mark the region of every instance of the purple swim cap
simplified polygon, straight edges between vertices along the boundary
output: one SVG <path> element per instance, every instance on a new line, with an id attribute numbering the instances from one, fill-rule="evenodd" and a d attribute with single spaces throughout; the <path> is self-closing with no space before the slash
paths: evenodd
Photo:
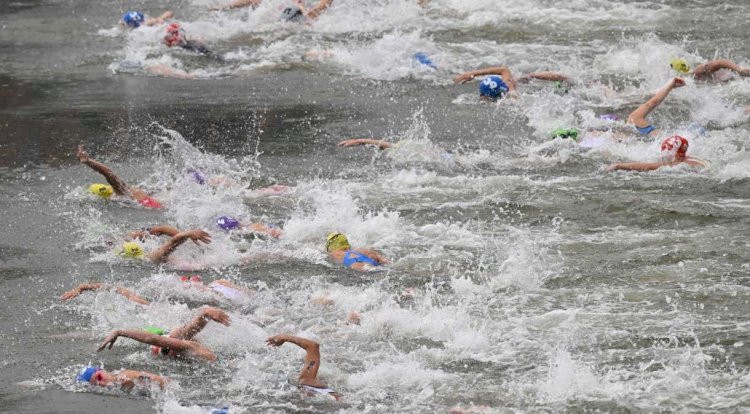
<path id="1" fill-rule="evenodd" d="M 620 119 L 621 118 L 617 115 L 611 114 L 605 114 L 598 117 L 602 120 L 609 121 L 619 121 Z"/>
<path id="2" fill-rule="evenodd" d="M 187 175 L 190 179 L 198 184 L 203 185 L 205 184 L 205 176 L 199 171 L 193 168 L 189 168 L 185 170 Z"/>
<path id="3" fill-rule="evenodd" d="M 93 375 L 97 372 L 102 370 L 101 368 L 90 366 L 86 367 L 84 367 L 78 374 L 76 377 L 76 381 L 79 382 L 90 382 Z"/>
<path id="4" fill-rule="evenodd" d="M 235 219 L 231 217 L 225 216 L 217 218 L 216 222 L 219 227 L 224 230 L 232 230 L 240 228 L 240 222 Z"/>

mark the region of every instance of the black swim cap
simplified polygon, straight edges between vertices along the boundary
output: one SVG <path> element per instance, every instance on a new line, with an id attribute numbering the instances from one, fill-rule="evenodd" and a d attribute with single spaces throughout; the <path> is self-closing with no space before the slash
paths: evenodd
<path id="1" fill-rule="evenodd" d="M 281 16 L 281 19 L 287 21 L 298 21 L 304 16 L 300 8 L 296 6 L 289 6 L 284 9 Z"/>

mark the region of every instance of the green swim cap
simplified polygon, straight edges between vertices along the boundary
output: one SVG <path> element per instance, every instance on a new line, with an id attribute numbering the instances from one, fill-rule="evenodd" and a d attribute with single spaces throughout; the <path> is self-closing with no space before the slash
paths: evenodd
<path id="1" fill-rule="evenodd" d="M 350 245 L 346 236 L 342 233 L 333 232 L 327 234 L 326 252 L 330 252 L 340 250 L 346 250 L 350 248 Z"/>
<path id="2" fill-rule="evenodd" d="M 165 335 L 169 332 L 168 331 L 162 328 L 160 328 L 152 326 L 148 326 L 144 328 L 143 329 L 143 330 L 155 335 L 159 335 L 161 336 Z"/>
<path id="3" fill-rule="evenodd" d="M 558 128 L 551 132 L 552 138 L 569 138 L 575 141 L 577 140 L 579 134 L 579 130 L 575 128 Z"/>

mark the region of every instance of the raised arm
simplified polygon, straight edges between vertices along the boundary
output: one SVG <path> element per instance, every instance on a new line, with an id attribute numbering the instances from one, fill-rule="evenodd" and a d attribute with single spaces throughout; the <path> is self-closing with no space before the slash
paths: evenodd
<path id="1" fill-rule="evenodd" d="M 169 336 L 177 339 L 190 340 L 202 330 L 207 324 L 210 319 L 226 326 L 230 326 L 230 318 L 226 313 L 219 309 L 211 307 L 206 307 L 201 309 L 200 314 L 187 324 L 171 331 Z"/>
<path id="2" fill-rule="evenodd" d="M 750 76 L 750 68 L 743 68 L 735 63 L 727 59 L 720 59 L 707 62 L 699 65 L 694 69 L 693 74 L 697 79 L 708 77 L 718 70 L 725 69 L 733 71 L 745 77 Z"/>
<path id="3" fill-rule="evenodd" d="M 627 122 L 636 126 L 636 127 L 643 128 L 649 126 L 649 122 L 646 120 L 646 116 L 656 108 L 669 94 L 674 88 L 685 86 L 685 81 L 679 77 L 675 77 L 667 82 L 667 84 L 657 91 L 656 94 L 647 101 L 641 105 L 629 115 Z"/>
<path id="4" fill-rule="evenodd" d="M 390 148 L 394 145 L 384 140 L 366 139 L 350 139 L 342 141 L 337 144 L 338 146 L 347 147 L 351 147 L 361 145 L 371 145 L 376 146 L 382 150 Z"/>
<path id="5" fill-rule="evenodd" d="M 246 7 L 251 7 L 255 8 L 260 5 L 262 0 L 236 0 L 224 5 L 211 7 L 207 10 L 211 11 L 215 11 L 232 9 Z"/>
<path id="6" fill-rule="evenodd" d="M 307 17 L 311 19 L 316 19 L 331 5 L 333 0 L 320 0 L 318 4 L 314 7 L 308 10 L 304 9 L 301 1 L 297 1 L 295 2 L 305 15 Z"/>
<path id="7" fill-rule="evenodd" d="M 75 298 L 85 291 L 89 291 L 101 289 L 111 289 L 112 286 L 100 283 L 91 283 L 87 284 L 82 284 L 75 288 L 64 293 L 61 297 L 62 300 L 69 300 Z M 119 287 L 115 287 L 115 292 L 135 303 L 143 305 L 150 305 L 150 301 L 125 288 Z"/>
<path id="8" fill-rule="evenodd" d="M 173 12 L 168 10 L 161 14 L 160 16 L 146 19 L 145 21 L 145 25 L 148 26 L 152 26 L 164 23 L 164 21 L 173 17 Z"/>
<path id="9" fill-rule="evenodd" d="M 164 261 L 173 251 L 187 240 L 191 238 L 197 245 L 199 241 L 208 244 L 211 242 L 211 237 L 207 232 L 196 229 L 182 232 L 177 234 L 159 248 L 148 254 L 149 259 L 154 262 L 157 263 Z"/>
<path id="10" fill-rule="evenodd" d="M 97 161 L 90 158 L 82 145 L 79 145 L 76 155 L 80 162 L 88 166 L 95 171 L 104 176 L 106 180 L 113 188 L 114 192 L 118 195 L 130 195 L 130 189 L 128 185 L 117 176 L 114 173 L 109 167 Z"/>
<path id="11" fill-rule="evenodd" d="M 299 377 L 301 383 L 305 383 L 305 380 L 316 381 L 317 374 L 320 364 L 320 356 L 319 345 L 317 342 L 296 336 L 280 334 L 270 337 L 266 340 L 267 344 L 271 346 L 278 347 L 282 345 L 286 342 L 292 343 L 300 347 L 306 351 L 305 361 Z"/>
<path id="12" fill-rule="evenodd" d="M 475 77 L 489 75 L 500 75 L 508 86 L 510 92 L 516 92 L 516 84 L 511 72 L 506 66 L 499 66 L 497 67 L 491 67 L 479 69 L 472 71 L 466 72 L 455 77 L 454 78 L 454 83 L 462 84 L 474 79 Z"/>

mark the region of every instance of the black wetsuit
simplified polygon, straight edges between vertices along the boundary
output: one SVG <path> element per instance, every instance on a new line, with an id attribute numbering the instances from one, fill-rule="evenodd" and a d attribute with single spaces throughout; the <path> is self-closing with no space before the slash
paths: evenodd
<path id="1" fill-rule="evenodd" d="M 211 51 L 202 43 L 194 40 L 188 40 L 179 46 L 184 49 L 192 51 L 206 56 L 211 55 Z"/>

